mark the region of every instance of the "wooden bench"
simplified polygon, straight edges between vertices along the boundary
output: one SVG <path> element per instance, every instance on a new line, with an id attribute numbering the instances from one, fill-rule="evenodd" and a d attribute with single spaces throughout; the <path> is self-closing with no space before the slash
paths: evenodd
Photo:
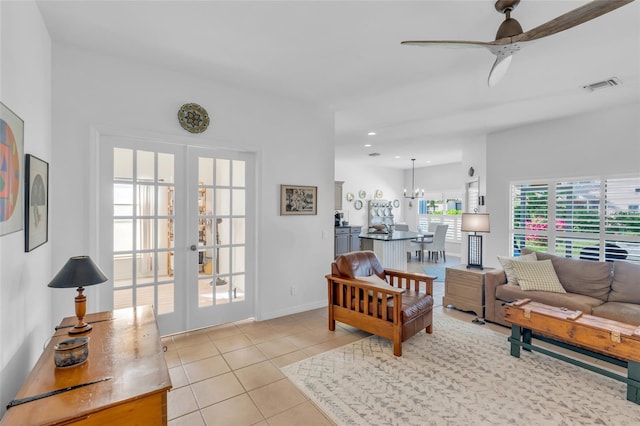
<path id="1" fill-rule="evenodd" d="M 581 312 L 550 306 L 527 299 L 521 299 L 505 306 L 505 320 L 512 324 L 510 342 L 512 356 L 520 357 L 520 348 L 536 351 L 627 383 L 627 400 L 640 404 L 640 327 L 590 315 Z M 532 336 L 534 332 L 572 346 L 576 349 L 584 348 L 579 352 L 601 354 L 623 361 L 627 368 L 627 377 L 596 366 L 532 344 Z"/>

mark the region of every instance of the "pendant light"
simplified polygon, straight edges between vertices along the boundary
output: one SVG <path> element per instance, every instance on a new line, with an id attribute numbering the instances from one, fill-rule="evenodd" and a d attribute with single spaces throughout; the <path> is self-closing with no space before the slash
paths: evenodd
<path id="1" fill-rule="evenodd" d="M 412 200 L 415 199 L 419 199 L 424 197 L 424 189 L 420 189 L 415 187 L 415 158 L 413 158 L 412 160 L 411 158 L 412 164 L 412 190 L 409 194 L 405 188 L 404 191 L 404 197 Z"/>

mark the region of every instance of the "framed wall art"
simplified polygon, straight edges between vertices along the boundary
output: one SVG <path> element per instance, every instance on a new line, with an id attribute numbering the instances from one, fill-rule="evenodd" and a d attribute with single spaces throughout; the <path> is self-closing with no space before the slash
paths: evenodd
<path id="1" fill-rule="evenodd" d="M 24 122 L 0 101 L 0 236 L 18 231 L 23 229 L 24 188 L 24 175 L 23 162 L 24 154 L 23 150 L 24 142 Z"/>
<path id="2" fill-rule="evenodd" d="M 317 215 L 317 187 L 312 186 L 281 185 L 281 192 L 280 215 Z"/>
<path id="3" fill-rule="evenodd" d="M 25 251 L 28 252 L 42 245 L 48 241 L 48 163 L 32 155 L 27 155 L 25 169 L 27 178 L 25 188 L 25 209 L 26 213 L 25 222 Z"/>

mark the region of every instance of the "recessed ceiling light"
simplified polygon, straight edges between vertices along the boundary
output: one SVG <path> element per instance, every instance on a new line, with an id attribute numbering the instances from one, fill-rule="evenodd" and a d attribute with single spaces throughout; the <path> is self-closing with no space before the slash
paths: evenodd
<path id="1" fill-rule="evenodd" d="M 371 144 L 365 144 L 364 147 L 370 147 L 373 145 Z"/>
<path id="2" fill-rule="evenodd" d="M 425 163 L 430 164 L 431 162 L 431 160 L 426 160 Z"/>
<path id="3" fill-rule="evenodd" d="M 401 157 L 397 155 L 393 158 L 398 159 L 402 158 Z"/>
<path id="4" fill-rule="evenodd" d="M 368 132 L 368 136 L 375 136 L 376 134 L 376 132 L 370 131 L 372 132 Z"/>

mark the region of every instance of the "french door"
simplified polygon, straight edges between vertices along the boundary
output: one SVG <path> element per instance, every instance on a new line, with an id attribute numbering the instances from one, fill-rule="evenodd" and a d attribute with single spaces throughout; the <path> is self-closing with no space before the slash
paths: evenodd
<path id="1" fill-rule="evenodd" d="M 112 309 L 153 304 L 161 333 L 168 334 L 246 318 L 253 316 L 254 275 L 253 271 L 254 235 L 253 199 L 254 163 L 252 154 L 231 152 L 122 137 L 102 136 L 100 140 L 99 160 L 100 166 L 99 222 L 100 236 L 100 264 L 110 278 L 109 285 L 101 287 L 101 308 Z"/>

